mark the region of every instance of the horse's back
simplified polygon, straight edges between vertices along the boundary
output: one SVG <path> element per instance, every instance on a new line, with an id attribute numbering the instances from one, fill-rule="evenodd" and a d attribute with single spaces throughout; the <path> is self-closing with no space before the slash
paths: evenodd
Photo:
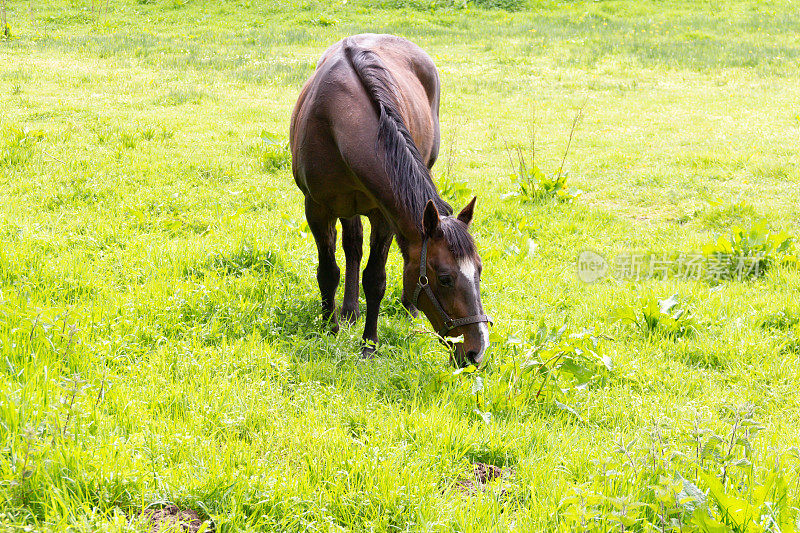
<path id="1" fill-rule="evenodd" d="M 384 186 L 387 180 L 383 160 L 376 154 L 379 126 L 379 116 L 376 106 L 346 56 L 341 40 L 328 48 L 318 62 L 316 71 L 302 89 L 292 116 L 290 136 L 295 180 L 305 195 L 317 203 L 328 206 L 334 216 L 344 217 L 367 212 L 392 198 Z M 431 167 L 437 155 L 439 146 L 439 84 L 438 73 L 432 60 L 422 49 L 405 39 L 386 35 L 364 34 L 349 38 L 354 45 L 377 54 L 391 76 L 399 111 L 424 161 Z"/>

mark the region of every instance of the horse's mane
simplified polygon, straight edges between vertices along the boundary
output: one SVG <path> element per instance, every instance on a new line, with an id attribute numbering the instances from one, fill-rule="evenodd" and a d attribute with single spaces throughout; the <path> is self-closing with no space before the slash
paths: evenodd
<path id="1" fill-rule="evenodd" d="M 470 234 L 466 225 L 455 217 L 448 217 L 441 219 L 440 228 L 449 249 L 456 259 L 477 257 L 477 249 L 473 238 Z"/>
<path id="2" fill-rule="evenodd" d="M 429 172 L 402 118 L 396 96 L 393 76 L 376 52 L 358 46 L 351 37 L 343 40 L 344 55 L 358 76 L 379 113 L 378 141 L 382 146 L 385 159 L 386 169 L 395 198 L 401 208 L 410 211 L 419 230 L 422 231 L 422 217 L 427 202 L 432 199 L 441 215 L 450 215 L 453 211 L 450 205 L 440 197 Z"/>

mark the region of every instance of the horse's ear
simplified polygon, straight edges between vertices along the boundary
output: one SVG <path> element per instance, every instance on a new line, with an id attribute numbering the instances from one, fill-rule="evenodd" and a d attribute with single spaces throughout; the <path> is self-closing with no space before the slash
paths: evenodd
<path id="1" fill-rule="evenodd" d="M 439 227 L 440 222 L 439 213 L 433 201 L 429 200 L 426 205 L 423 217 L 423 227 L 426 236 L 434 236 Z"/>
<path id="2" fill-rule="evenodd" d="M 473 218 L 474 209 L 476 202 L 477 197 L 473 197 L 473 198 L 461 211 L 457 216 L 458 219 L 466 225 L 469 226 Z"/>

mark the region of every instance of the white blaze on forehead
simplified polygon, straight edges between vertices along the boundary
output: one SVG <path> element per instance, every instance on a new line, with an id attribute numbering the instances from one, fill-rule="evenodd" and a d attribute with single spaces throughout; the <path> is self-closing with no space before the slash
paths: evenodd
<path id="1" fill-rule="evenodd" d="M 470 259 L 464 258 L 459 261 L 458 265 L 460 271 L 471 288 L 473 289 L 475 297 L 479 296 L 476 284 L 477 279 L 476 272 L 477 274 L 476 263 Z M 481 361 L 484 354 L 489 345 L 489 332 L 487 323 L 482 322 L 478 324 L 481 337 L 481 345 L 480 350 L 476 357 L 476 361 Z"/>
<path id="2" fill-rule="evenodd" d="M 466 279 L 472 284 L 474 284 L 475 278 L 476 269 L 474 261 L 465 258 L 458 261 L 459 269 Z"/>
<path id="3" fill-rule="evenodd" d="M 481 334 L 482 340 L 481 347 L 476 359 L 480 361 L 489 345 L 489 332 L 487 323 L 484 322 L 479 324 L 479 329 Z"/>

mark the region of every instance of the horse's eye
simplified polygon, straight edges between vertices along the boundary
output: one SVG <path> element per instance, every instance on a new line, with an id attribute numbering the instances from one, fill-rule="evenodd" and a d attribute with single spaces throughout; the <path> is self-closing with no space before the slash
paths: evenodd
<path id="1" fill-rule="evenodd" d="M 445 287 L 449 287 L 453 285 L 453 280 L 452 276 L 448 275 L 440 275 L 439 274 L 438 279 L 440 285 Z"/>

